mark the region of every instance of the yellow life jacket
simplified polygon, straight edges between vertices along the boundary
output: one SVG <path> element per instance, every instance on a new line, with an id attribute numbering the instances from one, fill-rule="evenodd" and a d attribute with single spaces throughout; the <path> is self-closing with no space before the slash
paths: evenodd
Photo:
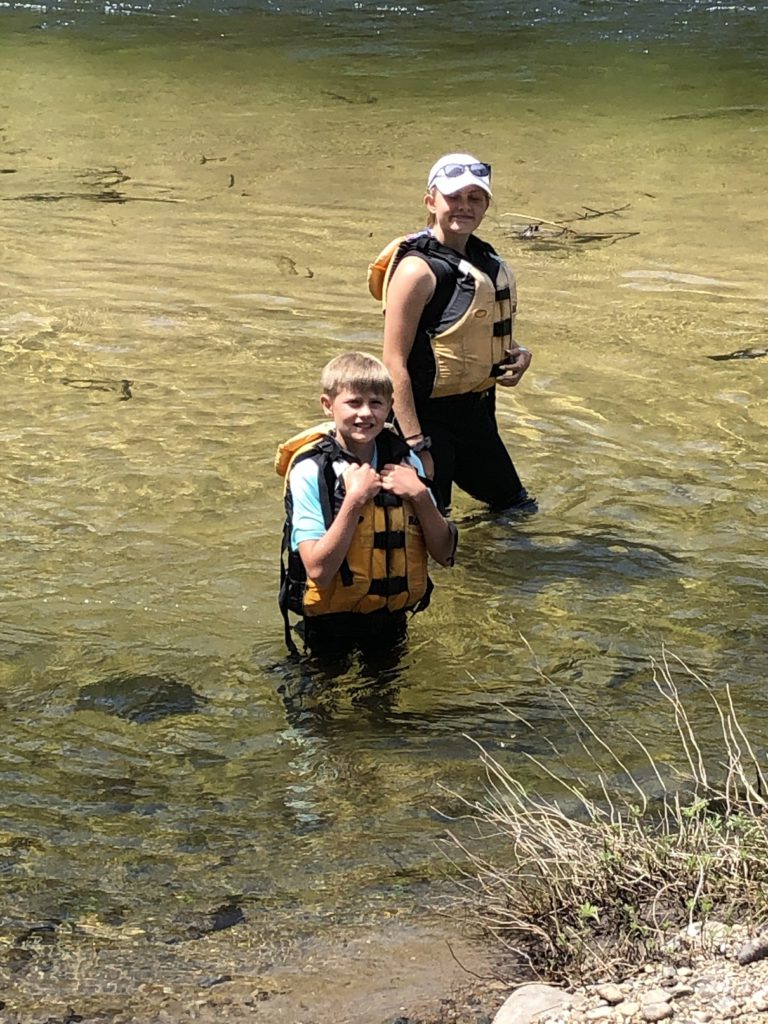
<path id="1" fill-rule="evenodd" d="M 308 616 L 317 616 L 342 612 L 365 614 L 384 609 L 389 611 L 420 610 L 427 606 L 432 586 L 427 570 L 427 551 L 422 531 L 412 503 L 384 491 L 364 506 L 344 562 L 328 587 L 320 587 L 307 577 L 299 553 L 292 550 L 290 542 L 293 503 L 289 483 L 290 470 L 298 460 L 309 458 L 317 463 L 321 505 L 327 529 L 338 512 L 345 493 L 340 463 L 354 464 L 357 460 L 342 449 L 331 432 L 332 426 L 325 424 L 304 431 L 279 446 L 275 461 L 276 471 L 286 479 L 285 494 L 286 519 L 284 527 L 280 598 L 279 603 L 287 622 L 287 611 Z M 379 465 L 401 461 L 411 451 L 392 429 L 385 429 L 376 440 Z"/>
<path id="2" fill-rule="evenodd" d="M 402 258 L 410 253 L 420 253 L 437 276 L 439 289 L 448 278 L 448 289 L 443 300 L 438 298 L 439 310 L 432 309 L 432 300 L 425 309 L 430 322 L 420 324 L 427 334 L 434 358 L 435 372 L 429 396 L 434 398 L 485 390 L 494 385 L 506 360 L 506 350 L 511 347 L 517 306 L 517 292 L 514 274 L 489 245 L 474 237 L 473 248 L 483 264 L 482 268 L 440 243 L 427 231 L 396 238 L 384 248 L 368 269 L 368 285 L 372 295 L 381 300 L 382 310 L 386 313 L 387 293 L 392 274 Z"/>

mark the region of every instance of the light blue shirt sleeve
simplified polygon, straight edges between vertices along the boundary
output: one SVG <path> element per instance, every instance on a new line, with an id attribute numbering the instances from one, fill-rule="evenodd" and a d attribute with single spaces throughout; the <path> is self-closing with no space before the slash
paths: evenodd
<path id="1" fill-rule="evenodd" d="M 423 465 L 417 454 L 411 452 L 406 460 L 416 471 L 419 476 L 423 478 L 425 475 Z"/>
<path id="2" fill-rule="evenodd" d="M 293 508 L 291 536 L 291 548 L 296 551 L 300 542 L 308 540 L 319 540 L 327 532 L 319 494 L 319 467 L 311 458 L 300 461 L 289 473 L 289 485 L 293 502 Z"/>

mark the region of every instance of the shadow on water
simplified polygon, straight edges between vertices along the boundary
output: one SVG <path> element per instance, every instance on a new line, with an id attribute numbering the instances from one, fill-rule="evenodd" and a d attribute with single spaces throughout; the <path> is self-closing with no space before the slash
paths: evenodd
<path id="1" fill-rule="evenodd" d="M 77 710 L 98 710 L 138 724 L 146 724 L 172 716 L 192 714 L 208 703 L 187 684 L 171 678 L 146 674 L 133 675 L 117 675 L 81 688 L 76 704 Z"/>
<path id="2" fill-rule="evenodd" d="M 577 534 L 564 531 L 548 532 L 528 529 L 523 532 L 496 519 L 491 523 L 493 531 L 483 530 L 481 544 L 475 544 L 472 535 L 473 527 L 489 522 L 490 514 L 478 514 L 462 518 L 459 522 L 463 540 L 462 563 L 470 570 L 480 569 L 484 574 L 489 571 L 489 554 L 497 565 L 503 555 L 503 571 L 512 574 L 517 566 L 525 572 L 516 578 L 525 579 L 526 590 L 546 585 L 551 575 L 563 580 L 570 575 L 582 577 L 588 574 L 623 576 L 632 581 L 660 576 L 677 576 L 688 559 L 651 543 L 633 540 L 626 535 L 596 530 L 583 530 Z"/>

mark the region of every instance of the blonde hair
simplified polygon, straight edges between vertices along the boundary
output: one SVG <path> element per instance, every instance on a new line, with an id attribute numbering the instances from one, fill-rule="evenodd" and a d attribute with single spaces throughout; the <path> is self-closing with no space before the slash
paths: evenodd
<path id="1" fill-rule="evenodd" d="M 436 215 L 429 210 L 426 223 L 426 228 L 432 228 L 436 223 Z M 427 193 L 433 197 L 438 189 L 434 185 L 428 188 Z"/>
<path id="2" fill-rule="evenodd" d="M 358 391 L 362 393 L 379 395 L 391 401 L 393 394 L 393 383 L 389 372 L 383 363 L 377 358 L 361 352 L 349 352 L 336 357 L 325 366 L 321 375 L 321 383 L 322 393 L 333 399 L 343 390 Z"/>

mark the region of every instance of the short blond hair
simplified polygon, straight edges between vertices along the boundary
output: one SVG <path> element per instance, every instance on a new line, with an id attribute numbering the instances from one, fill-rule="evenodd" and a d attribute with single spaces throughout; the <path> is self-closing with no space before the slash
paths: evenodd
<path id="1" fill-rule="evenodd" d="M 375 394 L 391 401 L 393 394 L 393 382 L 385 365 L 377 358 L 361 352 L 349 352 L 336 357 L 329 362 L 322 371 L 321 382 L 322 393 L 333 399 L 343 390 L 358 391 L 364 394 Z"/>

